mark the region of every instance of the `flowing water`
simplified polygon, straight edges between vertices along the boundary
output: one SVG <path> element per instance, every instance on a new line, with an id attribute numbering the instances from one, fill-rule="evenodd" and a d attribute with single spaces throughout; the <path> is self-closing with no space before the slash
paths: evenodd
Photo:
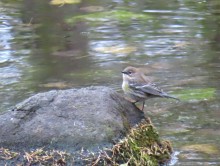
<path id="1" fill-rule="evenodd" d="M 194 1 L 186 0 L 176 0 L 166 1 L 162 0 L 130 1 L 115 0 L 109 1 L 87 0 L 58 1 L 60 0 L 47 1 L 25 0 L 21 1 L 5 0 L 0 0 L 0 111 L 6 111 L 22 100 L 37 93 L 54 89 L 77 88 L 94 85 L 110 86 L 121 93 L 121 70 L 128 65 L 145 67 L 148 74 L 156 83 L 166 91 L 180 98 L 182 102 L 178 102 L 168 99 L 156 99 L 148 100 L 145 109 L 146 114 L 150 117 L 162 137 L 171 141 L 174 148 L 172 161 L 167 165 L 220 165 L 220 87 L 220 2 L 216 0 L 198 0 Z"/>

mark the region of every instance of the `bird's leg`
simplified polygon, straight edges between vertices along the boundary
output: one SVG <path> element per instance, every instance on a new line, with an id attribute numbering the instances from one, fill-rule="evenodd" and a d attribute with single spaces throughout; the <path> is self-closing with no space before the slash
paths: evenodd
<path id="1" fill-rule="evenodd" d="M 145 110 L 144 109 L 145 101 L 143 101 L 143 103 L 141 111 Z"/>
<path id="2" fill-rule="evenodd" d="M 133 105 L 140 110 L 141 109 L 137 107 L 136 104 L 138 101 L 136 101 L 132 102 Z"/>
<path id="3" fill-rule="evenodd" d="M 136 101 L 131 103 L 141 111 L 145 110 L 144 109 L 145 101 L 143 101 L 142 109 L 140 109 L 140 108 L 136 106 L 136 102 L 137 103 L 140 101 Z"/>
<path id="4" fill-rule="evenodd" d="M 136 103 L 139 101 L 136 101 L 131 103 L 136 106 L 137 108 Z"/>

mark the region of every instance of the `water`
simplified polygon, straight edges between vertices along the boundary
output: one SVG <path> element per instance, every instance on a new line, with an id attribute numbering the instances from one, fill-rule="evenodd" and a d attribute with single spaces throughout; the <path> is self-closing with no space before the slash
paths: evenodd
<path id="1" fill-rule="evenodd" d="M 219 16 L 220 4 L 217 0 L 205 1 L 199 0 L 195 1 L 181 0 L 176 1 L 172 0 L 168 2 L 160 0 L 156 1 L 99 1 L 85 1 L 74 4 L 66 4 L 52 5 L 46 1 L 39 1 L 30 0 L 26 1 L 0 1 L 0 111 L 6 111 L 22 100 L 38 92 L 47 91 L 51 89 L 77 88 L 94 85 L 102 85 L 112 87 L 121 93 L 121 70 L 128 65 L 142 66 L 146 67 L 148 73 L 155 82 L 166 91 L 181 98 L 181 102 L 177 103 L 171 100 L 161 99 L 148 100 L 145 112 L 152 120 L 162 137 L 171 141 L 174 148 L 173 159 L 169 165 L 220 165 L 220 148 L 219 143 L 220 139 L 220 118 L 219 90 L 220 56 Z"/>

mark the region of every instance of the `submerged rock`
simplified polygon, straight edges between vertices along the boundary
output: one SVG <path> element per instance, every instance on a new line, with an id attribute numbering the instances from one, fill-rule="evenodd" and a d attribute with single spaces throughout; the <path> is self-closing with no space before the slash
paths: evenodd
<path id="1" fill-rule="evenodd" d="M 0 145 L 4 147 L 24 147 L 28 148 L 46 146 L 50 148 L 61 148 L 70 151 L 75 151 L 82 148 L 93 149 L 97 149 L 106 146 L 112 145 L 113 141 L 125 135 L 126 131 L 144 118 L 144 114 L 140 111 L 132 104 L 126 100 L 119 94 L 111 89 L 106 87 L 87 87 L 89 88 L 61 90 L 53 90 L 48 92 L 36 94 L 20 103 L 11 111 L 4 112 L 0 117 Z"/>

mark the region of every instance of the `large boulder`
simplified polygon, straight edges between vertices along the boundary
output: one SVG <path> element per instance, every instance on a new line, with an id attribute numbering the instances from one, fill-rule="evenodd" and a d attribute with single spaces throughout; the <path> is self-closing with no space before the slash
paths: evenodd
<path id="1" fill-rule="evenodd" d="M 0 145 L 6 147 L 28 147 L 26 148 L 41 146 L 60 148 L 73 151 L 83 148 L 92 149 L 104 146 L 111 145 L 113 141 L 124 135 L 128 129 L 138 123 L 142 119 L 144 118 L 144 114 L 136 107 L 131 103 L 123 98 L 123 96 L 111 89 L 106 87 L 86 87 L 88 88 L 61 90 L 54 90 L 47 92 L 37 94 L 16 105 L 13 110 L 4 112 L 0 116 Z"/>

